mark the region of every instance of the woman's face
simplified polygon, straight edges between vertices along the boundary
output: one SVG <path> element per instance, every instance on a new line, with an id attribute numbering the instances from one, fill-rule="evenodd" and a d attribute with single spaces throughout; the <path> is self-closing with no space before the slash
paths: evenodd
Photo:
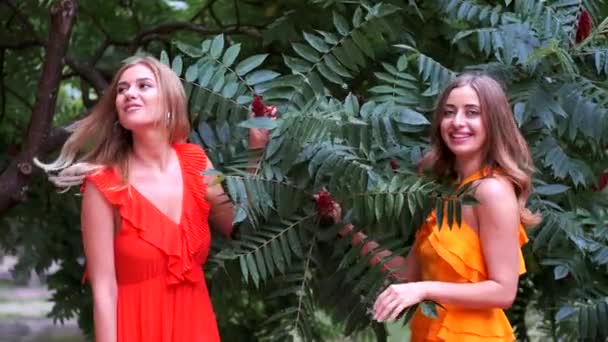
<path id="1" fill-rule="evenodd" d="M 474 89 L 469 86 L 461 86 L 463 87 L 454 88 L 449 95 L 442 111 L 442 118 L 440 122 L 440 129 L 441 137 L 447 146 L 457 159 L 468 159 L 478 157 L 483 153 L 485 145 L 487 141 L 487 132 L 482 117 L 478 95 Z"/>
<path id="2" fill-rule="evenodd" d="M 117 93 L 115 103 L 121 125 L 127 129 L 132 130 L 157 126 L 162 117 L 158 84 L 153 72 L 146 65 L 136 64 L 124 71 L 121 75 L 117 84 Z"/>

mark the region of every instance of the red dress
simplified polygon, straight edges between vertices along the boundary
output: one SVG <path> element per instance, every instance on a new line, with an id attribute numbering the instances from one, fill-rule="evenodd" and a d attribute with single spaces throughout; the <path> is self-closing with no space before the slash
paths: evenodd
<path id="1" fill-rule="evenodd" d="M 118 342 L 214 342 L 220 340 L 214 312 L 210 300 L 202 267 L 208 255 L 211 237 L 208 221 L 210 205 L 205 198 L 206 187 L 201 174 L 206 168 L 207 157 L 199 146 L 191 144 L 175 144 L 175 149 L 179 158 L 184 185 L 181 223 L 176 223 L 163 213 L 133 187 L 120 188 L 120 177 L 116 169 L 108 168 L 87 177 L 103 194 L 110 204 L 117 208 L 120 215 L 121 225 L 114 242 L 115 267 L 118 289 L 117 312 L 117 330 Z"/>

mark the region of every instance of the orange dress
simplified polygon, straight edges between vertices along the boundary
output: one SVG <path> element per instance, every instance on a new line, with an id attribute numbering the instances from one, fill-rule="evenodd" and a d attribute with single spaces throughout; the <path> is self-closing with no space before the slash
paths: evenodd
<path id="1" fill-rule="evenodd" d="M 418 232 L 415 245 L 415 251 L 420 264 L 422 281 L 439 281 L 457 283 L 469 283 L 480 282 L 488 279 L 486 267 L 478 234 L 470 227 L 463 222 L 460 227 L 449 228 L 445 218 L 441 229 L 438 228 L 434 211 Z M 480 309 L 470 309 L 452 305 L 443 305 L 445 309 L 438 307 L 438 318 L 433 319 L 423 315 L 420 309 L 416 312 L 411 322 L 412 341 L 484 342 L 491 341 L 516 341 L 511 326 L 502 308 Z M 490 169 L 485 169 L 464 180 L 463 185 L 486 176 L 490 173 Z M 524 228 L 520 224 L 519 233 L 520 246 L 528 241 Z M 525 266 L 523 256 L 520 250 L 519 257 L 520 261 L 519 274 L 525 273 Z"/>
<path id="2" fill-rule="evenodd" d="M 205 199 L 206 186 L 200 173 L 205 170 L 207 159 L 202 149 L 194 144 L 175 144 L 175 148 L 180 162 L 184 188 L 181 222 L 176 223 L 158 209 L 133 187 L 120 188 L 120 177 L 116 169 L 108 168 L 88 176 L 86 180 L 94 184 L 117 210 L 120 215 L 121 225 L 114 241 L 115 269 L 118 288 L 117 311 L 117 330 L 118 342 L 214 342 L 220 340 L 215 317 L 202 268 L 209 252 L 211 236 L 208 221 L 210 205 Z"/>

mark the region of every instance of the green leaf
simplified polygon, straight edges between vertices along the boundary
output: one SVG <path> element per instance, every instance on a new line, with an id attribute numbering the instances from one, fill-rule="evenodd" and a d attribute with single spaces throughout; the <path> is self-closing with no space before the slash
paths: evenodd
<path id="1" fill-rule="evenodd" d="M 553 271 L 554 275 L 554 279 L 557 280 L 565 278 L 568 275 L 569 271 L 567 267 L 562 265 L 559 265 L 555 267 Z"/>
<path id="2" fill-rule="evenodd" d="M 344 17 L 339 14 L 335 12 L 333 14 L 333 22 L 335 26 L 338 31 L 342 36 L 346 36 L 348 35 L 350 31 L 348 23 Z"/>
<path id="3" fill-rule="evenodd" d="M 544 185 L 534 188 L 534 192 L 540 195 L 544 195 L 547 196 L 559 194 L 563 193 L 569 190 L 570 188 L 571 187 L 565 185 L 559 184 L 547 184 L 549 185 Z"/>
<path id="4" fill-rule="evenodd" d="M 398 60 L 397 63 L 397 67 L 398 71 L 403 71 L 407 68 L 408 64 L 408 59 L 407 55 L 401 55 Z"/>
<path id="5" fill-rule="evenodd" d="M 454 220 L 454 201 L 450 199 L 450 200 L 447 201 L 447 223 L 449 228 L 452 229 Z"/>
<path id="6" fill-rule="evenodd" d="M 407 308 L 406 308 L 402 318 L 402 322 L 404 326 L 412 319 L 417 310 L 418 304 L 415 305 Z"/>
<path id="7" fill-rule="evenodd" d="M 436 304 L 432 302 L 428 301 L 423 301 L 425 302 L 420 303 L 421 312 L 426 316 L 433 319 L 437 319 L 438 318 L 438 314 Z"/>
<path id="8" fill-rule="evenodd" d="M 401 211 L 403 210 L 403 206 L 405 201 L 404 196 L 402 193 L 398 193 L 395 197 L 395 202 L 394 206 L 395 210 L 394 215 L 398 220 L 401 215 Z"/>
<path id="9" fill-rule="evenodd" d="M 195 58 L 199 58 L 203 56 L 203 52 L 201 49 L 188 44 L 179 41 L 177 42 L 176 43 L 176 47 L 182 52 L 190 57 Z"/>
<path id="10" fill-rule="evenodd" d="M 456 217 L 456 223 L 459 228 L 462 226 L 462 205 L 460 200 L 456 200 L 455 203 L 455 207 L 454 209 Z"/>
<path id="11" fill-rule="evenodd" d="M 255 256 L 256 264 L 260 274 L 262 280 L 267 278 L 267 272 L 264 260 L 264 257 L 261 250 L 258 248 L 255 252 Z"/>
<path id="12" fill-rule="evenodd" d="M 300 243 L 299 239 L 295 230 L 297 227 L 288 230 L 287 234 L 288 236 L 289 244 L 291 248 L 291 249 L 295 255 L 301 258 L 303 257 L 303 252 Z"/>
<path id="13" fill-rule="evenodd" d="M 315 49 L 319 52 L 324 54 L 330 51 L 330 47 L 327 45 L 323 39 L 313 34 L 308 33 L 304 32 L 303 35 L 304 35 L 304 39 Z"/>
<path id="14" fill-rule="evenodd" d="M 382 195 L 379 195 L 375 196 L 375 213 L 377 221 L 377 222 L 381 222 L 384 216 L 384 210 L 385 208 L 384 203 L 384 199 Z"/>
<path id="15" fill-rule="evenodd" d="M 343 82 L 341 78 L 325 65 L 326 64 L 320 63 L 322 64 L 317 64 L 317 69 L 322 76 L 328 80 L 332 82 L 342 86 Z"/>
<path id="16" fill-rule="evenodd" d="M 253 257 L 252 253 L 248 253 L 246 256 L 246 260 L 249 271 L 249 272 L 254 283 L 257 289 L 258 286 L 259 288 L 259 283 L 260 279 L 259 275 L 254 258 Z"/>
<path id="17" fill-rule="evenodd" d="M 357 97 L 355 96 L 351 93 L 349 93 L 346 98 L 345 101 L 345 107 L 346 113 L 352 116 L 355 116 L 359 114 L 359 105 Z"/>
<path id="18" fill-rule="evenodd" d="M 244 279 L 246 283 L 248 283 L 249 277 L 248 278 L 249 273 L 247 264 L 246 259 L 247 258 L 243 255 L 240 255 L 239 257 L 239 261 L 242 274 L 242 278 Z"/>
<path id="19" fill-rule="evenodd" d="M 562 321 L 573 315 L 577 311 L 570 305 L 566 305 L 561 307 L 558 311 L 555 316 L 555 320 L 558 322 Z"/>
<path id="20" fill-rule="evenodd" d="M 329 54 L 328 54 L 324 56 L 323 60 L 328 67 L 335 73 L 343 77 L 352 78 L 352 76 L 345 67 L 343 67 L 340 63 L 333 55 Z"/>
<path id="21" fill-rule="evenodd" d="M 371 59 L 375 59 L 375 57 L 374 48 L 373 48 L 365 35 L 359 31 L 353 31 L 351 36 L 356 45 Z"/>
<path id="22" fill-rule="evenodd" d="M 436 217 L 437 225 L 438 229 L 441 229 L 443 225 L 444 211 L 444 202 L 442 198 L 437 198 L 435 205 Z"/>
<path id="23" fill-rule="evenodd" d="M 427 118 L 421 114 L 417 112 L 407 108 L 402 108 L 404 109 L 399 110 L 399 115 L 395 119 L 399 122 L 410 125 L 426 125 L 430 124 Z"/>
<path id="24" fill-rule="evenodd" d="M 223 34 L 220 34 L 215 37 L 212 41 L 210 50 L 210 54 L 214 59 L 218 59 L 221 57 L 223 49 L 224 49 L 224 38 Z"/>
<path id="25" fill-rule="evenodd" d="M 300 43 L 294 43 L 293 42 L 292 47 L 297 54 L 301 57 L 308 61 L 313 63 L 317 63 L 320 59 L 319 55 L 315 50 L 308 46 Z"/>
<path id="26" fill-rule="evenodd" d="M 162 50 L 160 56 L 160 62 L 165 65 L 168 66 L 170 66 L 170 63 L 168 55 L 166 51 L 164 50 Z"/>
<path id="27" fill-rule="evenodd" d="M 235 44 L 226 50 L 222 59 L 222 63 L 227 67 L 230 67 L 235 62 L 237 57 L 238 57 L 240 50 L 240 44 Z"/>
<path id="28" fill-rule="evenodd" d="M 267 70 L 260 70 L 252 73 L 246 76 L 245 80 L 248 85 L 254 85 L 272 80 L 279 76 L 280 76 L 280 74 L 276 72 Z"/>
<path id="29" fill-rule="evenodd" d="M 286 269 L 285 262 L 285 257 L 284 259 L 283 254 L 281 251 L 280 240 L 276 239 L 271 242 L 271 247 L 274 261 L 276 266 L 279 271 L 280 272 L 284 274 Z"/>
<path id="30" fill-rule="evenodd" d="M 194 65 L 190 65 L 187 70 L 185 76 L 186 81 L 189 82 L 194 82 L 198 77 L 198 68 L 196 64 L 192 64 Z"/>
<path id="31" fill-rule="evenodd" d="M 582 339 L 583 340 L 587 338 L 589 336 L 587 336 L 589 325 L 589 318 L 588 311 L 584 309 L 586 308 L 582 306 L 579 310 L 578 320 L 579 326 L 579 334 Z"/>
<path id="32" fill-rule="evenodd" d="M 240 76 L 244 76 L 245 75 L 259 66 L 264 62 L 268 55 L 269 54 L 260 54 L 254 55 L 249 57 L 238 63 L 235 69 L 236 74 Z"/>
<path id="33" fill-rule="evenodd" d="M 249 128 L 264 129 L 269 129 L 269 130 L 273 129 L 277 127 L 277 123 L 274 119 L 266 117 L 255 117 L 247 120 L 243 121 L 238 124 L 239 127 Z"/>
<path id="34" fill-rule="evenodd" d="M 240 206 L 239 206 L 236 211 L 232 221 L 233 225 L 243 222 L 247 218 L 247 214 L 245 209 Z"/>
<path id="35" fill-rule="evenodd" d="M 177 55 L 173 60 L 171 66 L 171 68 L 178 77 L 181 76 L 183 65 L 182 59 L 181 56 Z"/>
<path id="36" fill-rule="evenodd" d="M 363 11 L 361 7 L 358 7 L 355 11 L 354 15 L 353 16 L 353 26 L 356 27 L 360 26 L 362 24 L 363 18 Z"/>
<path id="37" fill-rule="evenodd" d="M 597 304 L 597 310 L 598 322 L 608 322 L 608 302 L 604 301 Z M 600 324 L 599 331 L 600 336 L 604 337 L 608 337 L 608 326 L 605 325 L 607 324 Z"/>
<path id="38" fill-rule="evenodd" d="M 326 42 L 331 45 L 337 45 L 339 42 L 339 38 L 334 34 L 330 32 L 328 32 L 317 30 L 317 32 L 321 34 L 324 38 L 325 42 Z"/>
<path id="39" fill-rule="evenodd" d="M 239 86 L 240 85 L 236 82 L 232 82 L 224 86 L 222 91 L 222 95 L 227 98 L 232 98 L 237 93 Z"/>
<path id="40" fill-rule="evenodd" d="M 334 49 L 333 52 L 334 55 L 340 63 L 349 69 L 353 71 L 358 72 L 358 67 L 352 58 L 354 58 L 350 55 L 350 51 L 349 51 L 343 46 Z"/>
<path id="41" fill-rule="evenodd" d="M 395 198 L 394 197 L 392 194 L 388 194 L 386 195 L 385 204 L 385 213 L 386 217 L 388 220 L 392 220 L 393 218 L 393 214 Z"/>
<path id="42" fill-rule="evenodd" d="M 208 53 L 211 47 L 211 41 L 209 38 L 201 43 L 201 48 L 203 52 L 204 53 Z"/>
<path id="43" fill-rule="evenodd" d="M 468 195 L 464 195 L 461 199 L 463 205 L 475 205 L 479 204 L 479 202 L 474 196 L 467 194 Z"/>

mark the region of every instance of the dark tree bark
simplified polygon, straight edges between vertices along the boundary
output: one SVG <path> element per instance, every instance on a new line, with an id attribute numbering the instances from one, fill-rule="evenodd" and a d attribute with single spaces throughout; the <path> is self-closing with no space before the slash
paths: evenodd
<path id="1" fill-rule="evenodd" d="M 42 68 L 42 73 L 37 89 L 36 99 L 22 149 L 0 176 L 0 216 L 10 208 L 24 200 L 28 189 L 28 185 L 33 169 L 32 159 L 44 151 L 55 110 L 57 95 L 61 79 L 61 73 L 70 37 L 76 16 L 78 4 L 78 0 L 55 0 L 49 8 L 50 19 L 49 34 L 45 49 L 45 58 Z"/>

